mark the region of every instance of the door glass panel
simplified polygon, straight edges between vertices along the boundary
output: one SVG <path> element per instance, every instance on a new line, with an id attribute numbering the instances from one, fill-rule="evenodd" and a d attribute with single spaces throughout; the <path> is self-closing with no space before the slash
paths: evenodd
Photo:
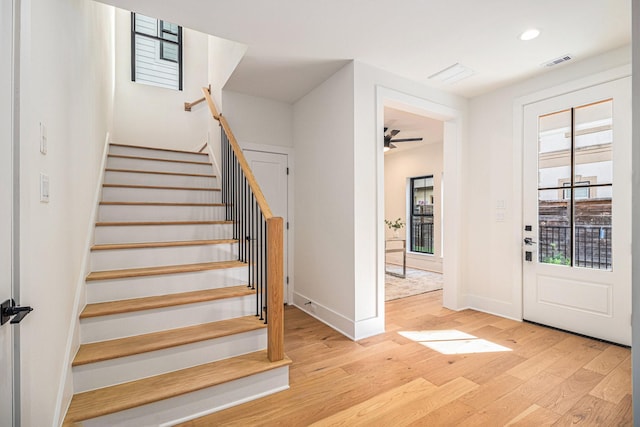
<path id="1" fill-rule="evenodd" d="M 611 234 L 613 165 L 612 160 L 613 131 L 612 126 L 612 101 L 611 99 L 545 115 L 539 117 L 538 174 L 539 195 L 538 200 L 539 226 L 539 262 L 579 267 L 612 270 Z"/>
<path id="2" fill-rule="evenodd" d="M 563 265 L 571 265 L 571 252 L 572 244 L 571 239 L 572 235 L 571 230 L 571 189 L 555 189 L 553 190 L 542 190 L 538 192 L 539 241 L 538 246 L 539 262 L 544 263 Z M 565 198 L 568 193 L 569 197 Z"/>
<path id="3" fill-rule="evenodd" d="M 538 179 L 540 188 L 546 188 L 555 187 L 571 181 L 571 110 L 566 110 L 542 116 L 539 119 L 539 155 L 538 160 L 539 168 Z"/>
<path id="4" fill-rule="evenodd" d="M 612 213 L 612 200 L 610 196 L 607 198 L 594 198 L 575 201 L 575 259 L 574 266 L 608 270 L 612 270 L 612 229 L 611 225 Z M 607 190 L 611 191 L 611 187 L 598 188 L 598 190 Z"/>
<path id="5" fill-rule="evenodd" d="M 583 182 L 587 185 L 604 184 L 611 184 L 613 172 L 612 157 L 612 144 L 613 140 L 612 119 L 613 112 L 611 99 L 581 107 L 575 108 L 575 182 Z"/>

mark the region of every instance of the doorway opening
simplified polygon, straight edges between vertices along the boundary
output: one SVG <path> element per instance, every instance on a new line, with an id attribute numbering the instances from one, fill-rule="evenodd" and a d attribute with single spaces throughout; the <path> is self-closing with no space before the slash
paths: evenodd
<path id="1" fill-rule="evenodd" d="M 384 323 L 385 303 L 385 270 L 387 227 L 384 221 L 393 212 L 385 212 L 385 165 L 384 146 L 385 108 L 394 109 L 406 113 L 410 113 L 440 122 L 442 127 L 442 171 L 440 177 L 441 188 L 446 187 L 446 191 L 441 192 L 440 215 L 447 220 L 441 222 L 441 237 L 440 251 L 442 258 L 442 303 L 444 307 L 457 310 L 465 306 L 460 296 L 461 244 L 463 225 L 462 221 L 461 176 L 462 167 L 461 159 L 464 111 L 451 106 L 447 106 L 425 99 L 394 90 L 378 86 L 376 92 L 378 139 L 379 148 L 377 156 L 377 220 L 378 227 L 377 240 L 377 302 L 378 318 Z M 409 200 L 404 189 L 405 200 Z M 425 187 L 428 182 L 421 182 Z M 388 218 L 396 220 L 397 216 Z"/>
<path id="2" fill-rule="evenodd" d="M 384 113 L 385 142 L 384 147 L 384 198 L 385 238 L 385 301 L 393 300 L 442 289 L 444 281 L 442 263 L 443 235 L 442 231 L 443 215 L 443 155 L 444 121 L 386 106 Z"/>

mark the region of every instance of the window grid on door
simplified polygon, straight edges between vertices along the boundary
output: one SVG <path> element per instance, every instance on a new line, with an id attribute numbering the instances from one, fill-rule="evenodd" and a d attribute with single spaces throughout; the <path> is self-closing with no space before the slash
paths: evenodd
<path id="1" fill-rule="evenodd" d="M 613 192 L 612 171 L 612 146 L 613 142 L 612 119 L 612 100 L 608 99 L 594 103 L 539 116 L 538 161 L 538 205 L 539 239 L 538 261 L 542 263 L 607 270 L 612 270 L 612 196 Z"/>

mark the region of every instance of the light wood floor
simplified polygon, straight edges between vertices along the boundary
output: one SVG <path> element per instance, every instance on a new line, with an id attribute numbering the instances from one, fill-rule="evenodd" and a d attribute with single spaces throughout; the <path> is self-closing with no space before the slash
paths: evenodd
<path id="1" fill-rule="evenodd" d="M 441 307 L 441 290 L 386 303 L 386 333 L 354 343 L 294 307 L 285 309 L 285 346 L 287 355 L 292 359 L 289 390 L 190 422 L 185 426 L 332 426 L 336 425 L 355 426 L 501 426 L 510 425 L 533 426 L 553 425 L 608 426 L 632 426 L 630 350 L 527 323 L 522 323 L 470 310 L 455 312 Z M 450 330 L 460 331 L 505 347 L 512 351 L 451 355 L 442 354 L 402 336 L 400 331 Z"/>

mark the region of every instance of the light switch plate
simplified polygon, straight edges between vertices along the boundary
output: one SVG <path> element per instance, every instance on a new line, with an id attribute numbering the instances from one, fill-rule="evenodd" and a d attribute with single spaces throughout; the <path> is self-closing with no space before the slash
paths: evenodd
<path id="1" fill-rule="evenodd" d="M 45 125 L 42 123 L 40 123 L 40 152 L 44 155 L 48 154 L 47 153 L 47 133 Z"/>
<path id="2" fill-rule="evenodd" d="M 50 196 L 50 185 L 49 176 L 43 173 L 40 173 L 40 202 L 47 203 L 49 202 Z"/>

